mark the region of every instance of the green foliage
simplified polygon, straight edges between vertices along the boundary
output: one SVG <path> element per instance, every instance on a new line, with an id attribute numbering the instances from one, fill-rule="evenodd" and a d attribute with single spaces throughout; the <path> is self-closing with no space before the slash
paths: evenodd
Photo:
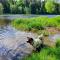
<path id="1" fill-rule="evenodd" d="M 26 7 L 24 9 L 25 14 L 31 14 L 30 8 Z"/>
<path id="2" fill-rule="evenodd" d="M 14 19 L 16 20 L 12 21 L 13 23 L 11 24 L 15 27 L 18 28 L 22 23 L 25 27 L 25 25 L 28 26 L 24 28 L 28 31 L 34 30 L 32 29 L 39 30 L 44 30 L 46 26 L 47 27 L 51 27 L 60 28 L 59 25 L 60 27 L 60 17 L 58 16 L 51 18 L 40 16 L 42 17 L 30 18 L 26 18 Z M 46 32 L 43 33 L 46 35 L 48 35 L 48 33 Z M 20 29 L 22 28 L 21 26 Z M 23 28 L 23 30 L 24 30 L 24 29 Z M 18 26 L 18 25 L 19 25 L 19 26 Z M 16 26 L 17 26 L 17 27 L 16 27 Z"/>
<path id="3" fill-rule="evenodd" d="M 17 9 L 16 5 L 12 5 L 11 3 L 10 7 L 11 13 L 17 14 L 15 13 L 17 13 Z"/>
<path id="4" fill-rule="evenodd" d="M 0 14 L 3 14 L 3 6 L 0 2 Z"/>
<path id="5" fill-rule="evenodd" d="M 57 39 L 56 42 L 56 47 L 60 47 L 60 39 Z"/>
<path id="6" fill-rule="evenodd" d="M 55 6 L 54 2 L 50 1 L 47 1 L 45 4 L 46 11 L 49 13 L 53 13 L 55 10 Z"/>
<path id="7" fill-rule="evenodd" d="M 40 30 L 44 29 L 45 26 L 47 22 L 47 19 L 46 21 L 44 20 L 48 18 L 46 17 L 39 17 L 35 18 L 31 18 L 19 19 L 13 21 L 13 23 L 14 25 L 12 26 L 17 26 L 18 29 L 18 24 L 19 26 L 22 22 L 23 25 L 27 25 L 28 29 L 26 30 L 30 30 L 29 31 L 33 29 L 37 29 Z M 44 19 L 41 19 L 42 18 Z"/>
<path id="8" fill-rule="evenodd" d="M 60 5 L 60 4 L 55 2 L 55 0 L 44 0 L 46 1 L 38 0 L 2 0 L 4 1 L 1 0 L 0 4 L 1 3 L 3 3 L 4 11 L 4 13 L 10 13 L 15 14 L 13 13 L 20 14 L 46 14 L 51 13 L 51 14 L 56 13 L 56 14 L 60 13 L 60 7 L 59 9 Z M 13 8 L 14 8 L 14 9 L 13 10 Z M 47 12 L 48 12 L 49 13 L 47 13 Z"/>
<path id="9" fill-rule="evenodd" d="M 16 5 L 18 6 L 22 6 L 24 1 L 25 0 L 16 0 Z"/>

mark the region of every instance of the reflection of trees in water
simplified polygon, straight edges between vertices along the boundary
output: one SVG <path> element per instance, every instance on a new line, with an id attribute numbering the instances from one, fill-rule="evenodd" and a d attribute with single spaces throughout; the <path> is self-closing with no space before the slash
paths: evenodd
<path id="1" fill-rule="evenodd" d="M 9 25 L 10 21 L 11 20 L 4 19 L 0 19 L 0 27 L 3 28 L 5 26 Z"/>
<path id="2" fill-rule="evenodd" d="M 4 19 L 0 19 L 0 29 L 3 29 L 9 25 L 10 21 L 11 20 Z"/>

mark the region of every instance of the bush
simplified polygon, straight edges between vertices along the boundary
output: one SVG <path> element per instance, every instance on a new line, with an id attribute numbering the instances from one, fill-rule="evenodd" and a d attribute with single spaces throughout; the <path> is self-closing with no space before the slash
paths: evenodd
<path id="1" fill-rule="evenodd" d="M 10 13 L 12 13 L 16 14 L 17 12 L 17 6 L 13 4 L 11 4 L 10 7 Z"/>
<path id="2" fill-rule="evenodd" d="M 52 17 L 54 18 L 49 18 L 45 16 L 46 17 L 43 16 L 39 16 L 41 17 L 38 17 L 34 18 L 36 17 L 32 18 L 24 18 L 16 19 L 13 21 L 12 21 L 14 24 L 15 25 L 11 24 L 15 27 L 17 25 L 16 29 L 17 28 L 21 25 L 22 22 L 23 25 L 27 25 L 27 30 L 31 31 L 33 29 L 40 30 L 44 30 L 46 26 L 47 27 L 52 27 L 59 28 L 60 24 L 60 16 Z M 19 25 L 19 26 L 18 27 L 18 25 Z"/>
<path id="3" fill-rule="evenodd" d="M 60 47 L 60 39 L 57 39 L 56 42 L 56 47 Z"/>

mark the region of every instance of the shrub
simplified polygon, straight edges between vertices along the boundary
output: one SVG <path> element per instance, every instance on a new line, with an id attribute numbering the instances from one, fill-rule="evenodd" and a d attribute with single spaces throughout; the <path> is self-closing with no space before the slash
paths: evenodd
<path id="1" fill-rule="evenodd" d="M 57 39 L 56 42 L 56 47 L 60 47 L 60 39 Z"/>
<path id="2" fill-rule="evenodd" d="M 47 1 L 45 4 L 45 8 L 48 13 L 54 13 L 55 11 L 55 5 L 53 1 Z"/>
<path id="3" fill-rule="evenodd" d="M 43 30 L 46 28 L 44 27 L 53 27 L 57 28 L 55 27 L 59 28 L 60 26 L 60 20 L 59 16 L 51 18 L 49 18 L 45 16 L 46 17 L 41 16 L 41 17 L 28 18 L 24 18 L 14 19 L 16 20 L 12 21 L 13 23 L 11 24 L 15 27 L 17 25 L 16 29 L 17 28 L 20 28 L 18 27 L 22 24 L 21 23 L 25 25 L 27 25 L 27 30 L 31 31 L 32 29 Z"/>

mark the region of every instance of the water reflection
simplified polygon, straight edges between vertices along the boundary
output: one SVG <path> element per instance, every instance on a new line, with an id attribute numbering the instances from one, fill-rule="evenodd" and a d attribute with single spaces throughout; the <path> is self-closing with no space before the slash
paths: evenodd
<path id="1" fill-rule="evenodd" d="M 51 40 L 55 42 L 56 42 L 57 39 L 60 39 L 60 34 L 58 33 L 54 35 L 50 35 L 49 38 Z"/>

